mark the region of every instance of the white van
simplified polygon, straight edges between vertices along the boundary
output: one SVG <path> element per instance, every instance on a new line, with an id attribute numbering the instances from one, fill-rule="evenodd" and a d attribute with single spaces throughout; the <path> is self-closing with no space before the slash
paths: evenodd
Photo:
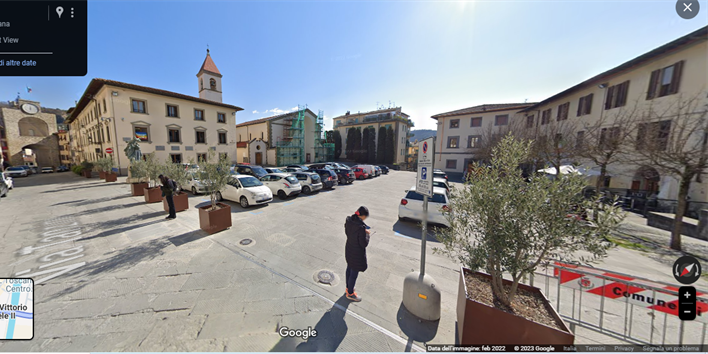
<path id="1" fill-rule="evenodd" d="M 356 165 L 355 168 L 360 168 L 364 170 L 369 176 L 369 178 L 375 177 L 376 176 L 376 172 L 373 165 Z"/>

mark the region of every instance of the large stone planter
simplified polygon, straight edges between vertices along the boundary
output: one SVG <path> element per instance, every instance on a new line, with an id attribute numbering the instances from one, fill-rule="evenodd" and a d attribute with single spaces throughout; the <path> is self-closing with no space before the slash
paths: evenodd
<path id="1" fill-rule="evenodd" d="M 154 187 L 152 188 L 145 188 L 144 190 L 144 194 L 145 202 L 148 203 L 153 203 L 160 202 L 162 199 L 162 192 L 160 187 Z"/>
<path id="2" fill-rule="evenodd" d="M 183 211 L 189 209 L 188 194 L 184 192 L 182 192 L 173 195 L 173 199 L 175 208 L 175 212 Z M 165 212 L 169 212 L 169 208 L 165 198 L 163 196 L 163 207 Z"/>
<path id="3" fill-rule="evenodd" d="M 82 171 L 82 175 L 86 178 L 91 178 L 92 176 L 92 170 L 90 169 L 86 169 Z"/>
<path id="4" fill-rule="evenodd" d="M 474 272 L 461 266 L 457 306 L 457 316 L 458 338 L 460 345 L 502 344 L 521 345 L 572 345 L 574 341 L 574 335 L 568 328 L 543 294 L 540 289 L 523 284 L 518 285 L 519 289 L 540 294 L 544 301 L 547 310 L 563 329 L 561 330 L 531 321 L 524 318 L 472 300 L 467 297 L 467 286 L 464 274 L 470 274 L 491 279 L 490 275 L 478 272 Z M 503 280 L 505 285 L 513 283 L 511 281 Z"/>
<path id="5" fill-rule="evenodd" d="M 143 196 L 144 194 L 144 190 L 148 188 L 148 183 L 140 182 L 142 183 L 131 183 L 131 195 L 134 196 Z"/>
<path id="6" fill-rule="evenodd" d="M 211 204 L 199 208 L 200 228 L 209 234 L 212 234 L 227 229 L 232 226 L 231 212 L 231 208 L 229 205 L 222 203 L 217 203 L 218 210 L 211 210 Z"/>
<path id="7" fill-rule="evenodd" d="M 99 178 L 101 179 L 105 179 L 106 177 L 106 172 L 104 171 L 99 171 Z"/>
<path id="8" fill-rule="evenodd" d="M 104 173 L 104 178 L 106 182 L 116 182 L 117 180 L 117 173 Z"/>

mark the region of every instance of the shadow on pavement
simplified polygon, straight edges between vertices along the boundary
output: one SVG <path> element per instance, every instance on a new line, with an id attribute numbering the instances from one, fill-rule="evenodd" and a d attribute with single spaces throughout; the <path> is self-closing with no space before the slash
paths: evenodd
<path id="1" fill-rule="evenodd" d="M 420 240 L 422 235 L 422 231 L 420 223 L 421 222 L 409 220 L 403 221 L 399 220 L 393 225 L 392 230 L 397 233 L 401 236 L 403 236 Z M 429 224 L 426 239 L 427 241 L 439 243 L 439 242 L 435 236 L 436 230 L 438 226 L 432 225 Z"/>
<path id="2" fill-rule="evenodd" d="M 130 203 L 126 204 L 114 205 L 104 207 L 94 208 L 90 208 L 86 210 L 75 213 L 70 214 L 62 215 L 62 217 L 76 217 L 94 214 L 97 213 L 116 210 L 121 209 L 129 208 L 141 205 L 145 205 L 147 204 L 143 201 L 139 202 Z"/>
<path id="3" fill-rule="evenodd" d="M 182 245 L 186 244 L 190 242 L 196 241 L 210 235 L 202 230 L 194 230 L 181 235 L 168 238 L 168 239 L 174 246 L 178 247 Z"/>
<path id="4" fill-rule="evenodd" d="M 108 197 L 92 199 L 81 199 L 73 201 L 62 202 L 53 204 L 52 206 L 65 205 L 73 204 L 71 206 L 75 207 L 88 205 L 90 204 L 106 202 L 113 201 L 120 199 L 128 198 L 133 197 L 129 194 L 122 195 L 113 197 Z"/>
<path id="5" fill-rule="evenodd" d="M 86 185 L 82 185 L 70 188 L 63 188 L 61 189 L 47 190 L 40 193 L 51 193 L 68 191 L 75 190 L 81 190 L 87 188 L 103 187 L 110 186 L 116 186 L 114 185 L 119 184 L 121 183 L 103 182 L 96 182 L 98 183 L 93 183 Z"/>
<path id="6" fill-rule="evenodd" d="M 325 312 L 313 329 L 317 331 L 317 337 L 309 337 L 305 342 L 301 338 L 285 337 L 283 338 L 269 351 L 274 352 L 335 352 L 349 331 L 344 317 L 350 302 L 343 294 L 335 303 L 331 309 Z M 357 320 L 350 317 L 353 320 Z"/>
<path id="7" fill-rule="evenodd" d="M 424 343 L 428 342 L 435 338 L 439 325 L 439 321 L 433 321 L 421 320 L 409 312 L 401 302 L 397 315 L 397 322 L 402 332 L 409 338 L 405 350 L 406 352 L 410 352 L 414 341 Z"/>
<path id="8" fill-rule="evenodd" d="M 144 223 L 138 224 L 134 223 L 137 221 L 144 220 L 160 216 L 165 216 L 164 212 L 160 211 L 160 212 L 145 213 L 133 215 L 128 217 L 121 218 L 99 223 L 87 225 L 87 227 L 93 226 L 99 230 L 106 230 L 95 235 L 82 238 L 77 241 L 82 241 L 109 236 L 136 229 L 161 222 L 164 220 L 159 219 Z"/>
<path id="9" fill-rule="evenodd" d="M 68 187 L 76 184 L 79 179 L 77 175 L 71 175 L 62 173 L 58 174 L 36 174 L 25 177 L 13 177 L 14 182 L 16 187 L 30 187 L 57 184 L 57 188 L 64 187 Z"/>

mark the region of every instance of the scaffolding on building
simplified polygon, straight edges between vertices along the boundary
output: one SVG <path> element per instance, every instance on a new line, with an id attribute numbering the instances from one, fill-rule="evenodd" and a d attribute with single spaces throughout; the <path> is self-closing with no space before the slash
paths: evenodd
<path id="1" fill-rule="evenodd" d="M 285 123 L 283 140 L 276 142 L 276 158 L 278 166 L 284 166 L 303 163 L 305 154 L 304 139 L 304 126 L 305 112 L 308 107 L 298 105 L 298 111 L 285 118 L 283 122 Z"/>
<path id="2" fill-rule="evenodd" d="M 315 137 L 314 141 L 315 157 L 314 162 L 321 162 L 332 161 L 334 156 L 334 143 L 328 143 L 323 137 L 324 115 L 321 109 L 318 114 L 317 119 L 315 126 Z"/>

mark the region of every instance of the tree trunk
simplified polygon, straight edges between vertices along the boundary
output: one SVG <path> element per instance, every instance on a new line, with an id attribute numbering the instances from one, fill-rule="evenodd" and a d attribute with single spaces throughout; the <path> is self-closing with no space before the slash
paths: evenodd
<path id="1" fill-rule="evenodd" d="M 671 238 L 670 248 L 679 251 L 681 250 L 681 239 L 683 224 L 683 218 L 687 208 L 687 198 L 691 182 L 695 174 L 684 174 L 681 178 L 678 196 L 678 202 Z"/>
<path id="2" fill-rule="evenodd" d="M 607 165 L 603 163 L 600 167 L 600 174 L 597 179 L 596 184 L 596 193 L 600 194 L 600 192 L 603 187 L 604 181 L 606 177 L 607 171 Z"/>

